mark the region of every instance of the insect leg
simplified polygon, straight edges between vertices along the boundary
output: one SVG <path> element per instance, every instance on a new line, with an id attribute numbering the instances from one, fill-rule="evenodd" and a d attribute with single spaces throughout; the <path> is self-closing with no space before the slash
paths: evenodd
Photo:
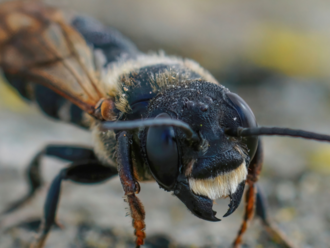
<path id="1" fill-rule="evenodd" d="M 79 183 L 91 184 L 95 183 L 99 183 L 112 177 L 117 175 L 117 170 L 114 168 L 102 165 L 96 160 L 85 160 L 83 161 L 75 162 L 69 166 L 69 168 L 62 169 L 58 175 L 54 178 L 49 189 L 44 207 L 44 218 L 40 228 L 39 234 L 37 238 L 33 244 L 31 244 L 30 248 L 40 248 L 44 247 L 45 242 L 51 227 L 55 224 L 56 212 L 60 196 L 61 184 L 63 180 L 70 180 Z"/>
<path id="2" fill-rule="evenodd" d="M 145 234 L 144 230 L 145 228 L 145 223 L 144 221 L 145 217 L 145 213 L 144 208 L 141 202 L 135 194 L 139 193 L 140 189 L 139 183 L 135 179 L 133 175 L 133 170 L 131 161 L 130 150 L 130 137 L 128 137 L 129 134 L 124 131 L 119 133 L 118 137 L 117 158 L 118 168 L 118 172 L 123 188 L 125 192 L 126 199 L 129 205 L 131 214 L 133 227 L 135 228 L 136 243 L 136 247 L 139 247 L 144 244 Z"/>
<path id="3" fill-rule="evenodd" d="M 258 186 L 256 183 L 262 168 L 263 158 L 263 153 L 261 140 L 259 139 L 258 147 L 255 156 L 250 164 L 249 169 L 247 181 L 248 187 L 246 194 L 246 203 L 244 219 L 238 234 L 234 242 L 233 247 L 239 247 L 242 241 L 242 237 L 247 229 L 249 220 L 252 220 L 255 211 L 256 215 L 260 218 L 267 232 L 270 236 L 276 243 L 280 244 L 284 247 L 288 248 L 292 248 L 294 247 L 277 228 L 272 225 L 269 220 L 267 214 L 266 207 L 266 203 Z"/>
<path id="4" fill-rule="evenodd" d="M 248 168 L 248 174 L 246 182 L 248 186 L 248 188 L 246 192 L 245 209 L 245 213 L 244 215 L 242 224 L 235 240 L 233 244 L 234 247 L 240 247 L 241 241 L 242 243 L 242 238 L 244 234 L 248 227 L 248 223 L 253 217 L 255 208 L 256 196 L 256 188 L 255 184 L 257 181 L 262 168 L 263 158 L 262 144 L 259 138 L 258 147 L 256 153 Z"/>
<path id="5" fill-rule="evenodd" d="M 291 248 L 295 247 L 285 236 L 277 227 L 272 224 L 268 217 L 267 212 L 267 208 L 266 199 L 264 198 L 259 186 L 257 185 L 256 206 L 256 216 L 259 217 L 266 231 L 271 238 L 273 240 L 277 243 L 286 248 Z"/>
<path id="6" fill-rule="evenodd" d="M 95 155 L 92 149 L 84 147 L 63 145 L 48 145 L 33 158 L 28 167 L 26 172 L 29 186 L 29 192 L 25 196 L 13 203 L 6 209 L 2 213 L 1 215 L 10 213 L 16 210 L 21 207 L 25 204 L 34 196 L 36 192 L 42 185 L 42 180 L 40 170 L 40 163 L 43 156 L 49 156 L 58 158 L 72 162 L 89 159 L 96 159 Z"/>
<path id="7" fill-rule="evenodd" d="M 240 246 L 242 242 L 242 238 L 246 230 L 247 230 L 249 221 L 253 218 L 254 213 L 255 201 L 255 195 L 256 193 L 255 186 L 252 182 L 252 184 L 249 184 L 249 186 L 246 192 L 245 209 L 245 213 L 244 215 L 242 224 L 240 229 L 234 242 L 233 247 L 237 248 L 240 247 Z"/>

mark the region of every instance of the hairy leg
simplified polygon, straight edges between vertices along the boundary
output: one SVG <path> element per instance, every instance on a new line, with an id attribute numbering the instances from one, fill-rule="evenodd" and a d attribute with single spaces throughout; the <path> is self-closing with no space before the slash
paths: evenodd
<path id="1" fill-rule="evenodd" d="M 145 213 L 144 208 L 141 202 L 136 195 L 140 190 L 139 183 L 135 179 L 133 175 L 133 170 L 131 161 L 130 150 L 130 138 L 127 132 L 124 131 L 118 134 L 117 160 L 118 166 L 118 172 L 123 188 L 125 192 L 126 200 L 128 202 L 132 219 L 132 223 L 135 230 L 136 242 L 136 247 L 139 247 L 144 244 L 144 240 L 146 236 L 144 231 L 145 227 L 145 223 L 144 221 L 145 217 Z"/>

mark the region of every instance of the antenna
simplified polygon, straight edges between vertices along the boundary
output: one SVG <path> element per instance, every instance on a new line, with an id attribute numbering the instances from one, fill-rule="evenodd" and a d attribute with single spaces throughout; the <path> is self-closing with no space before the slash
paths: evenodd
<path id="1" fill-rule="evenodd" d="M 315 140 L 319 141 L 323 141 L 330 142 L 330 136 L 302 130 L 285 128 L 273 127 L 264 127 L 248 128 L 239 127 L 235 128 L 229 128 L 224 131 L 228 135 L 236 137 L 241 137 L 256 136 L 267 135 L 272 136 L 270 135 L 287 136 Z"/>
<path id="2" fill-rule="evenodd" d="M 109 121 L 103 122 L 101 124 L 101 130 L 127 130 L 146 127 L 152 127 L 171 126 L 176 127 L 180 129 L 186 134 L 188 139 L 193 141 L 194 142 L 200 142 L 200 139 L 198 135 L 191 128 L 188 124 L 182 121 L 174 119 L 166 118 L 161 118 L 157 119 L 146 119 L 142 120 L 126 121 L 119 121 L 113 122 Z"/>

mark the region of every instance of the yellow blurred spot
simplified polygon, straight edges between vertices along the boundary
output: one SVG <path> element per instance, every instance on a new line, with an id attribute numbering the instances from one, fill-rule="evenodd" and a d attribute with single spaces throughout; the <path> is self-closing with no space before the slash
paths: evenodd
<path id="1" fill-rule="evenodd" d="M 6 84 L 4 79 L 0 76 L 0 106 L 3 107 L 4 107 L 12 111 L 19 112 L 23 111 L 26 107 L 26 104 L 10 86 Z"/>
<path id="2" fill-rule="evenodd" d="M 295 29 L 291 29 L 278 25 L 271 24 L 259 26 L 253 36 L 257 39 L 256 44 L 254 43 L 253 48 L 250 47 L 248 54 L 249 59 L 261 66 L 266 67 L 280 71 L 286 74 L 293 75 L 308 76 L 319 77 L 330 76 L 329 68 L 330 60 L 330 36 L 315 32 L 309 32 L 299 31 Z"/>
<path id="3" fill-rule="evenodd" d="M 318 149 L 309 156 L 308 167 L 309 165 L 310 170 L 315 171 L 319 173 L 330 175 L 330 156 L 329 147 L 325 146 L 320 146 Z"/>
<path id="4" fill-rule="evenodd" d="M 278 221 L 285 222 L 291 221 L 295 216 L 296 214 L 296 209 L 292 208 L 285 208 L 281 209 L 276 215 L 276 218 Z"/>

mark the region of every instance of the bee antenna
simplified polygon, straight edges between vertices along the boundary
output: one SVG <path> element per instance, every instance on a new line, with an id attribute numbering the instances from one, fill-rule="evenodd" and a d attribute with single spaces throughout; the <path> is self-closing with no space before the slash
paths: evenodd
<path id="1" fill-rule="evenodd" d="M 164 118 L 161 118 L 157 119 L 146 119 L 142 120 L 126 121 L 120 121 L 112 122 L 110 121 L 102 122 L 100 126 L 101 130 L 105 131 L 110 130 L 127 130 L 146 127 L 156 127 L 169 126 L 176 127 L 182 130 L 186 135 L 188 139 L 194 142 L 200 142 L 200 137 L 192 129 L 188 124 L 182 121 L 174 119 Z"/>
<path id="2" fill-rule="evenodd" d="M 292 129 L 287 128 L 271 127 L 264 127 L 248 128 L 239 127 L 235 128 L 229 128 L 224 131 L 228 135 L 236 137 L 241 137 L 267 135 L 273 135 L 284 136 L 297 137 L 307 139 L 330 142 L 330 136 L 302 130 Z"/>

